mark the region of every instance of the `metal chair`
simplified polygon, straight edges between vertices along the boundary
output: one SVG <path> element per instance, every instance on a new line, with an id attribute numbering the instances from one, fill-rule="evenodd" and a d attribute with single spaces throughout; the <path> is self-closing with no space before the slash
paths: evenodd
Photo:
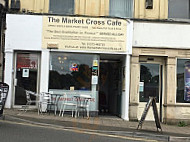
<path id="1" fill-rule="evenodd" d="M 65 92 L 62 97 L 63 100 L 61 106 L 59 116 L 62 116 L 63 117 L 65 110 L 70 110 L 72 111 L 72 117 L 74 117 L 74 111 L 76 108 L 76 104 L 74 103 L 68 102 L 67 94 Z M 68 106 L 70 107 L 70 109 L 66 108 L 68 109 L 65 108 Z"/>
<path id="2" fill-rule="evenodd" d="M 42 112 L 48 112 L 49 108 L 49 107 L 51 104 L 51 94 L 47 92 L 41 92 L 39 98 L 38 115 L 40 112 L 42 115 Z"/>
<path id="3" fill-rule="evenodd" d="M 38 115 L 41 111 L 42 114 L 43 110 L 43 107 L 45 111 L 43 112 L 49 112 L 50 115 L 50 112 L 53 108 L 54 112 L 54 115 L 56 115 L 57 110 L 58 106 L 58 102 L 60 97 L 60 95 L 56 94 L 52 94 L 48 92 L 41 92 L 40 95 L 39 110 Z"/>
<path id="4" fill-rule="evenodd" d="M 75 96 L 77 101 L 77 104 L 75 112 L 75 117 L 79 117 L 79 112 L 82 111 L 83 112 L 83 116 L 84 118 L 84 114 L 86 111 L 87 119 L 89 119 L 89 109 L 91 96 L 87 95 L 78 95 L 80 96 Z"/>
<path id="5" fill-rule="evenodd" d="M 34 92 L 27 90 L 25 90 L 26 94 L 26 102 L 27 100 L 24 111 L 26 112 L 28 109 L 26 109 L 30 107 L 29 106 L 33 103 L 37 103 L 40 101 L 34 100 L 31 99 L 31 95 L 35 96 L 36 98 L 38 95 L 38 94 Z"/>
<path id="6" fill-rule="evenodd" d="M 51 103 L 49 104 L 50 108 L 49 108 L 51 112 L 52 109 L 52 105 L 54 110 L 54 115 L 56 115 L 58 107 L 58 103 L 61 96 L 60 94 L 51 94 Z"/>

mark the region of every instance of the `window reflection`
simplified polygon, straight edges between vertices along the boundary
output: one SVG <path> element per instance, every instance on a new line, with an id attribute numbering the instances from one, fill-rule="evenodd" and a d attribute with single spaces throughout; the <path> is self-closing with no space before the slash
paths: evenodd
<path id="1" fill-rule="evenodd" d="M 146 102 L 148 101 L 150 96 L 156 97 L 157 103 L 159 99 L 159 64 L 141 64 L 140 76 L 140 80 L 141 86 L 139 86 L 144 88 L 140 89 L 142 88 L 138 89 L 140 90 L 140 96 L 139 98 L 140 102 Z"/>
<path id="2" fill-rule="evenodd" d="M 93 55 L 81 54 L 73 54 L 63 53 L 59 53 L 53 52 L 55 53 L 51 53 L 50 67 L 49 84 L 49 89 L 59 89 L 70 90 L 71 87 L 74 87 L 74 90 L 91 90 L 91 72 L 93 59 Z"/>
<path id="3" fill-rule="evenodd" d="M 189 102 L 190 100 L 190 92 L 189 94 L 190 90 L 189 92 L 190 88 L 189 90 L 190 79 L 189 69 L 190 67 L 190 60 L 186 59 L 178 59 L 177 62 L 177 89 L 176 102 L 183 103 Z"/>

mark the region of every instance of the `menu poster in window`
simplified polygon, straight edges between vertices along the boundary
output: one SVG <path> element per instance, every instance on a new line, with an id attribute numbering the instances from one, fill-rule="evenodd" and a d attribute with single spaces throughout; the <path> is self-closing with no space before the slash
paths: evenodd
<path id="1" fill-rule="evenodd" d="M 97 66 L 93 66 L 92 69 L 92 75 L 94 76 L 98 76 L 98 67 Z"/>
<path id="2" fill-rule="evenodd" d="M 98 66 L 98 60 L 93 60 L 93 66 Z"/>
<path id="3" fill-rule="evenodd" d="M 29 69 L 23 69 L 22 72 L 22 77 L 28 78 L 29 76 Z"/>
<path id="4" fill-rule="evenodd" d="M 185 65 L 184 81 L 185 86 L 184 89 L 185 87 L 184 94 L 184 100 L 189 102 L 190 100 L 190 62 L 186 62 Z"/>
<path id="5" fill-rule="evenodd" d="M 71 72 L 78 72 L 79 70 L 79 62 L 77 61 L 70 61 L 70 63 L 69 68 Z"/>
<path id="6" fill-rule="evenodd" d="M 38 62 L 38 58 L 37 55 L 33 54 L 18 54 L 17 57 L 17 69 L 19 70 L 25 68 L 33 69 L 37 69 Z"/>
<path id="7" fill-rule="evenodd" d="M 144 92 L 144 82 L 139 82 L 139 92 Z"/>
<path id="8" fill-rule="evenodd" d="M 98 84 L 98 76 L 92 76 L 92 84 Z"/>

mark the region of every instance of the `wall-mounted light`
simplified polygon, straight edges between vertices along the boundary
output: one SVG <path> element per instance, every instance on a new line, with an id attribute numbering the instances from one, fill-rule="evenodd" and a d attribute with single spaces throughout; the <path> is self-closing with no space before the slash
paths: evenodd
<path id="1" fill-rule="evenodd" d="M 47 49 L 58 49 L 58 43 L 52 43 L 54 42 L 50 43 L 47 43 Z"/>

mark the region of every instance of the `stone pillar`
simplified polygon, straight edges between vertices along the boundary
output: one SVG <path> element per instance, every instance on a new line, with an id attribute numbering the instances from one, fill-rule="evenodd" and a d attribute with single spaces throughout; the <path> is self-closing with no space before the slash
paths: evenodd
<path id="1" fill-rule="evenodd" d="M 138 115 L 138 111 L 139 95 L 139 88 L 140 74 L 139 57 L 140 56 L 132 56 L 131 61 L 131 77 L 130 81 L 131 79 L 130 88 L 130 96 L 129 103 L 130 101 L 129 106 L 130 104 L 129 109 L 129 120 L 136 121 L 138 120 L 137 115 Z"/>
<path id="2" fill-rule="evenodd" d="M 171 111 L 172 109 L 171 110 L 170 106 L 174 106 L 175 105 L 176 95 L 176 58 L 174 57 L 169 57 L 167 58 L 166 67 L 166 88 L 164 100 L 164 122 L 168 123 L 167 122 L 168 119 L 173 119 L 175 116 L 175 112 Z"/>

